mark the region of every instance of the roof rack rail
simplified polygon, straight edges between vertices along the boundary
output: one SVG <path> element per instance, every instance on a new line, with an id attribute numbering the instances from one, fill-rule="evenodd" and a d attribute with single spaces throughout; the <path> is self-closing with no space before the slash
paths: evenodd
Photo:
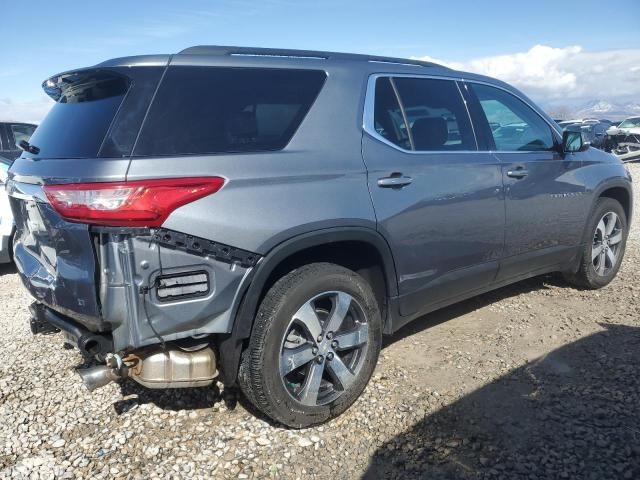
<path id="1" fill-rule="evenodd" d="M 357 54 L 307 50 L 285 49 L 254 47 L 220 46 L 211 46 L 201 45 L 187 48 L 179 52 L 178 55 L 202 55 L 225 56 L 242 56 L 288 58 L 326 60 L 335 59 L 356 60 L 380 63 L 395 64 L 413 66 L 438 67 L 447 68 L 437 64 L 418 60 Z"/>

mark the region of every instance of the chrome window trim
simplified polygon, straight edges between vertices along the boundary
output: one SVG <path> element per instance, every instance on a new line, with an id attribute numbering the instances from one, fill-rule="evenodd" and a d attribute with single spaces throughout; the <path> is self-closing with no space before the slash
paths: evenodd
<path id="1" fill-rule="evenodd" d="M 472 129 L 474 139 L 476 146 L 476 151 L 480 151 L 479 145 L 477 137 L 473 120 L 469 110 L 467 101 L 460 87 L 460 82 L 455 81 L 455 83 L 461 99 L 462 99 L 468 119 Z"/>
<path id="2" fill-rule="evenodd" d="M 508 151 L 488 150 L 480 150 L 475 131 L 475 127 L 469 112 L 467 103 L 461 91 L 458 82 L 481 84 L 501 90 L 511 95 L 522 102 L 534 111 L 557 135 L 561 136 L 563 134 L 544 117 L 536 107 L 518 95 L 505 88 L 493 83 L 459 77 L 452 77 L 437 75 L 411 74 L 378 73 L 369 75 L 366 89 L 363 116 L 363 131 L 375 139 L 401 152 L 411 154 L 448 154 L 471 153 L 531 153 L 539 154 L 547 150 Z M 425 150 L 421 151 L 409 150 L 403 148 L 386 139 L 377 133 L 374 122 L 375 106 L 375 85 L 378 78 L 408 78 L 427 79 L 446 80 L 455 82 L 462 99 L 467 110 L 468 117 L 472 127 L 477 149 L 475 150 Z"/>

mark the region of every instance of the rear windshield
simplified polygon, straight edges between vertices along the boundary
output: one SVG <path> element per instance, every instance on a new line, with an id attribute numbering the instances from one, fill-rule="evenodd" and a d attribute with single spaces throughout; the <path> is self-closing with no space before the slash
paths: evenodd
<path id="1" fill-rule="evenodd" d="M 161 66 L 141 66 L 139 67 L 118 67 L 106 69 L 86 70 L 59 75 L 48 80 L 43 84 L 44 91 L 56 101 L 48 114 L 28 141 L 41 150 L 36 158 L 71 158 L 126 157 L 130 155 L 145 114 L 165 67 Z M 34 157 L 31 153 L 24 153 L 23 155 Z"/>
<path id="2" fill-rule="evenodd" d="M 45 81 L 44 90 L 57 101 L 28 142 L 40 149 L 39 157 L 53 158 L 96 157 L 111 123 L 129 87 L 129 82 L 126 77 L 109 72 L 98 71 L 71 73 Z"/>
<path id="3" fill-rule="evenodd" d="M 199 154 L 230 152 L 270 151 L 283 149 L 290 140 L 317 96 L 326 78 L 325 72 L 312 70 L 201 67 L 170 67 L 167 72 L 155 97 L 134 152 L 136 156 Z"/>

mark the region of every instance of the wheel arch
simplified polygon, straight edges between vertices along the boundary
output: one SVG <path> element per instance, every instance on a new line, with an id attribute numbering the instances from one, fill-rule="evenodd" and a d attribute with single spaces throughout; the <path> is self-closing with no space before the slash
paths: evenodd
<path id="1" fill-rule="evenodd" d="M 601 198 L 611 198 L 621 203 L 627 217 L 627 224 L 629 227 L 633 211 L 633 195 L 630 181 L 625 178 L 619 177 L 605 180 L 593 189 L 592 199 L 584 225 L 581 246 L 587 239 L 589 234 L 588 229 L 589 222 L 595 210 L 597 202 Z M 575 260 L 571 262 L 571 266 L 569 271 L 574 273 L 578 270 L 582 256 L 576 252 Z"/>
<path id="2" fill-rule="evenodd" d="M 397 296 L 398 290 L 395 266 L 391 250 L 385 239 L 375 230 L 364 227 L 338 227 L 310 232 L 299 235 L 277 245 L 259 261 L 237 307 L 231 333 L 222 336 L 217 343 L 221 367 L 221 381 L 226 385 L 235 385 L 241 352 L 246 339 L 250 337 L 254 321 L 261 299 L 268 288 L 284 274 L 299 265 L 316 261 L 330 261 L 329 252 L 336 252 L 345 247 L 350 254 L 361 252 L 365 255 L 377 254 L 379 261 L 379 270 L 384 287 L 374 280 L 373 288 L 380 302 L 380 293 L 384 296 L 381 307 L 386 308 L 386 299 Z M 375 271 L 367 273 L 366 268 L 363 276 L 375 275 Z M 368 249 L 367 251 L 357 250 L 357 246 Z M 336 263 L 346 266 L 344 261 L 336 261 Z"/>
<path id="3" fill-rule="evenodd" d="M 618 184 L 605 186 L 596 198 L 597 199 L 604 197 L 611 198 L 619 202 L 622 206 L 625 212 L 627 223 L 630 223 L 632 212 L 632 195 L 630 189 Z"/>
<path id="4" fill-rule="evenodd" d="M 630 225 L 633 213 L 633 197 L 632 182 L 627 178 L 618 176 L 611 178 L 607 178 L 594 187 L 592 191 L 591 202 L 582 238 L 586 239 L 588 220 L 593 214 L 599 199 L 604 197 L 614 199 L 621 203 L 627 217 L 627 224 Z"/>

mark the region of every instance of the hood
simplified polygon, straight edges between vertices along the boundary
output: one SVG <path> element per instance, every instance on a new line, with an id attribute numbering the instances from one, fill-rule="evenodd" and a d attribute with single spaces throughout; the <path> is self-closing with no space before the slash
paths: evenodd
<path id="1" fill-rule="evenodd" d="M 640 135 L 640 127 L 624 128 L 614 127 L 610 127 L 612 128 L 607 129 L 606 133 L 609 135 Z"/>

